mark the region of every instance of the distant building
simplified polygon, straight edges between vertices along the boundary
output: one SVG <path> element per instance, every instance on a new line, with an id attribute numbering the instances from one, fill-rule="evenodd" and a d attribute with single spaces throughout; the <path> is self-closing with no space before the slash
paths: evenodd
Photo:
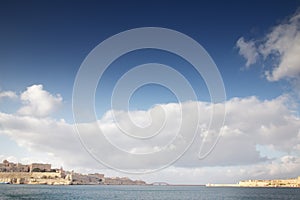
<path id="1" fill-rule="evenodd" d="M 30 163 L 29 171 L 32 172 L 36 171 L 37 172 L 50 172 L 51 170 L 51 164 L 46 164 L 36 163 L 32 163 L 31 165 Z"/>
<path id="2" fill-rule="evenodd" d="M 24 164 L 10 162 L 6 160 L 4 160 L 3 163 L 0 163 L 0 172 L 50 172 L 51 170 L 51 164 L 31 163 L 33 164 L 27 165 L 22 165 Z"/>
<path id="3" fill-rule="evenodd" d="M 10 162 L 6 160 L 4 160 L 3 163 L 0 163 L 0 172 L 29 172 L 29 165 L 25 165 L 18 163 L 15 164 L 15 163 Z"/>
<path id="4" fill-rule="evenodd" d="M 99 173 L 84 175 L 85 174 L 70 172 L 72 173 L 70 173 L 66 175 L 66 179 L 70 180 L 72 183 L 73 184 L 77 184 L 82 185 L 82 184 L 86 185 L 91 184 L 103 184 L 104 178 L 104 174 L 97 174 Z"/>

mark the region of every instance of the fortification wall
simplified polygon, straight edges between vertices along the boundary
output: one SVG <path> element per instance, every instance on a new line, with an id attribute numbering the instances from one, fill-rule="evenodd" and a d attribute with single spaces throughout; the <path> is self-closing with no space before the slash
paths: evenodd
<path id="1" fill-rule="evenodd" d="M 300 187 L 300 181 L 299 176 L 298 178 L 290 179 L 283 179 L 265 180 L 255 180 L 241 181 L 239 182 L 239 186 L 244 187 Z"/>
<path id="2" fill-rule="evenodd" d="M 70 180 L 64 179 L 64 177 L 62 177 L 61 173 L 55 172 L 34 172 L 30 173 L 22 172 L 0 172 L 0 182 L 5 182 L 13 184 L 61 184 L 71 184 Z"/>

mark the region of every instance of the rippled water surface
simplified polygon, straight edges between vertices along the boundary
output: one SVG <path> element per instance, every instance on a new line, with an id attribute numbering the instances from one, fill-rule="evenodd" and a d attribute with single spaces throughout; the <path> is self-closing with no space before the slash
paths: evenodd
<path id="1" fill-rule="evenodd" d="M 295 199 L 300 200 L 300 188 L 230 188 L 193 186 L 106 186 L 102 185 L 92 186 L 58 186 L 36 185 L 0 185 L 0 199 L 47 199 L 51 200 L 60 199 L 100 199 L 115 200 L 122 199 L 151 200 L 155 199 L 160 200 L 178 199 L 183 200 L 200 199 Z"/>

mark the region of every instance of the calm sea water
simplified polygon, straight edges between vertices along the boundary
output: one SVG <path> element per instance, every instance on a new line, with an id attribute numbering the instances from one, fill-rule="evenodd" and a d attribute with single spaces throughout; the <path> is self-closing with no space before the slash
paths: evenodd
<path id="1" fill-rule="evenodd" d="M 300 188 L 295 189 L 291 188 L 231 188 L 213 187 L 189 186 L 103 186 L 99 185 L 95 186 L 58 186 L 36 185 L 0 185 L 0 200 L 13 199 L 45 199 L 58 200 L 69 199 L 73 200 L 92 199 L 123 200 L 135 199 L 136 200 L 165 200 L 176 199 L 180 200 L 207 199 L 265 199 L 300 199 Z"/>

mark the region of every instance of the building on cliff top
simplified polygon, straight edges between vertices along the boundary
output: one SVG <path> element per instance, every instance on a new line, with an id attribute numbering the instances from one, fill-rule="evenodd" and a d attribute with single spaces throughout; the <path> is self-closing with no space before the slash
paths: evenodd
<path id="1" fill-rule="evenodd" d="M 0 172 L 29 172 L 30 170 L 30 169 L 29 165 L 22 165 L 24 164 L 10 162 L 6 160 L 4 160 L 3 163 L 0 163 Z"/>
<path id="2" fill-rule="evenodd" d="M 20 163 L 16 163 L 10 162 L 6 160 L 4 160 L 3 163 L 0 163 L 0 172 L 50 172 L 51 170 L 51 164 L 31 163 L 33 164 L 28 165 L 24 165 Z"/>
<path id="3" fill-rule="evenodd" d="M 50 172 L 51 170 L 51 164 L 34 163 L 33 163 L 29 165 L 30 172 L 36 171 L 43 172 Z"/>

